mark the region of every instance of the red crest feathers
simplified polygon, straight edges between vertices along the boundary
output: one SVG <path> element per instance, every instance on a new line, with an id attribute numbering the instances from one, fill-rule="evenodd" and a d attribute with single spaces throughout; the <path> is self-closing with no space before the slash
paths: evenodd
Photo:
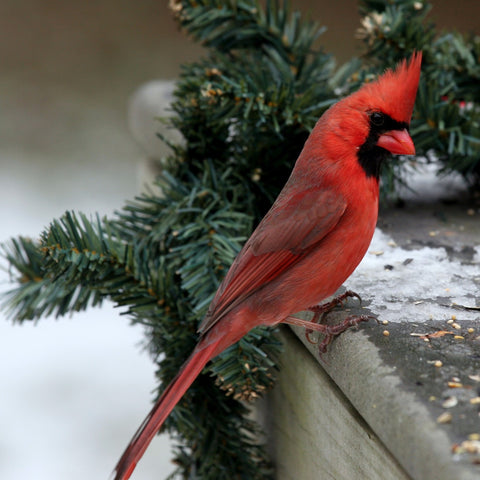
<path id="1" fill-rule="evenodd" d="M 375 81 L 364 85 L 358 92 L 352 95 L 357 102 L 372 106 L 387 114 L 397 121 L 409 123 L 412 115 L 416 95 L 420 76 L 422 56 L 422 52 L 414 52 L 409 61 L 405 60 L 399 62 L 394 70 L 388 70 Z"/>

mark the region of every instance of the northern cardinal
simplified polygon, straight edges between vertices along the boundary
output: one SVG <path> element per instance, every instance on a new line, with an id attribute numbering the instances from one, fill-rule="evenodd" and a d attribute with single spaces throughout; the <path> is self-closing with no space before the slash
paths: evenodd
<path id="1" fill-rule="evenodd" d="M 378 211 L 380 166 L 389 154 L 413 155 L 416 149 L 408 132 L 420 76 L 421 53 L 414 53 L 408 63 L 405 59 L 393 70 L 388 70 L 375 81 L 364 85 L 356 92 L 341 100 L 324 113 L 310 134 L 287 182 L 273 205 L 239 253 L 218 290 L 199 329 L 200 339 L 194 351 L 165 390 L 134 436 L 115 468 L 115 480 L 128 479 L 150 442 L 172 410 L 209 360 L 237 341 L 254 327 L 260 325 L 272 326 L 282 322 L 300 325 L 326 333 L 328 339 L 361 320 L 353 318 L 338 327 L 328 327 L 292 317 L 294 313 L 310 308 L 333 294 L 351 274 L 364 256 L 371 241 L 377 221 Z"/>

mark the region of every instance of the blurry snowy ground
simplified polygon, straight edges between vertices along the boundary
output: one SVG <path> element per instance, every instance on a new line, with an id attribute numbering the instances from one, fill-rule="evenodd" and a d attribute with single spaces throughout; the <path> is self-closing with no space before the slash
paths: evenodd
<path id="1" fill-rule="evenodd" d="M 142 328 L 129 326 L 129 320 L 107 305 L 67 318 L 42 320 L 37 323 L 13 324 L 0 311 L 0 479 L 7 480 L 107 479 L 124 448 L 151 406 L 152 391 L 156 384 L 151 360 L 141 348 Z M 36 237 L 50 221 L 68 209 L 109 214 L 138 192 L 137 161 L 143 154 L 137 149 L 126 128 L 126 107 L 120 117 L 83 97 L 76 103 L 56 92 L 43 106 L 39 119 L 37 106 L 20 100 L 12 98 L 12 107 L 4 101 L 2 112 L 2 140 L 0 144 L 0 243 L 17 234 Z M 172 469 L 168 440 L 164 436 L 156 438 L 135 472 L 135 480 L 162 478 Z M 6 272 L 0 270 L 0 290 L 8 289 Z M 43 137 L 34 138 L 40 128 Z"/>

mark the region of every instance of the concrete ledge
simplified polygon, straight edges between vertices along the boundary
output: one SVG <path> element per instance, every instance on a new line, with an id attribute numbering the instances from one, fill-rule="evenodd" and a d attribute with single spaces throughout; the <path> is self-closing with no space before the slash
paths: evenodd
<path id="1" fill-rule="evenodd" d="M 285 351 L 281 359 L 281 372 L 276 387 L 268 396 L 262 408 L 270 453 L 275 464 L 277 480 L 350 479 L 395 480 L 406 480 L 410 478 L 358 412 L 350 401 L 318 362 L 316 352 L 313 356 L 286 326 L 282 331 L 282 337 L 285 347 Z M 343 344 L 350 342 L 352 335 L 346 334 L 342 340 Z M 355 364 L 355 358 L 362 355 L 354 355 L 344 367 L 351 367 L 350 361 Z M 343 347 L 336 344 L 336 352 Z M 304 332 L 299 332 L 300 337 L 304 337 Z"/>
<path id="2" fill-rule="evenodd" d="M 306 480 L 317 478 L 352 479 L 395 479 L 442 480 L 479 478 L 480 472 L 469 458 L 456 458 L 452 453 L 452 446 L 460 442 L 461 438 L 450 425 L 439 425 L 436 420 L 440 407 L 429 404 L 429 392 L 412 376 L 409 381 L 399 373 L 395 363 L 406 359 L 396 357 L 396 349 L 387 349 L 391 362 L 385 362 L 376 346 L 363 331 L 377 327 L 372 325 L 357 332 L 349 332 L 337 340 L 321 365 L 306 361 L 303 348 L 311 353 L 315 363 L 319 352 L 305 340 L 304 332 L 298 329 L 296 338 L 284 334 L 286 353 L 282 359 L 282 371 L 278 385 L 268 401 L 268 431 L 275 449 L 273 453 L 278 469 L 278 479 L 300 478 Z M 472 429 L 478 430 L 478 409 L 472 409 Z M 393 343 L 406 333 L 400 329 L 386 341 Z M 418 378 L 422 378 L 426 364 L 417 364 Z M 419 362 L 414 357 L 410 362 Z M 297 340 L 302 339 L 303 347 Z"/>

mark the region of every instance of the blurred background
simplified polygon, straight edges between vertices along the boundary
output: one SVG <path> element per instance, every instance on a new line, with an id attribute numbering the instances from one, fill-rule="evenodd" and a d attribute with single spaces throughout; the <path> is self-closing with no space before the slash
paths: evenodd
<path id="1" fill-rule="evenodd" d="M 194 60 L 203 52 L 178 30 L 165 1 L 133 0 L 0 0 L 0 242 L 18 234 L 35 237 L 50 221 L 68 209 L 108 214 L 138 193 L 141 186 L 136 176 L 143 153 L 133 140 L 127 126 L 127 102 L 132 93 L 143 83 L 153 79 L 175 79 L 182 63 Z M 128 319 L 109 306 L 64 319 L 46 319 L 36 324 L 13 325 L 11 320 L 0 314 L 0 476 L 1 480 L 108 478 L 121 452 L 149 409 L 155 382 L 152 362 L 142 348 L 142 328 L 130 327 Z M 359 24 L 356 1 L 350 0 L 324 1 L 296 0 L 291 4 L 329 28 L 319 42 L 342 63 L 360 51 L 354 33 Z M 431 16 L 440 27 L 480 33 L 480 1 L 435 1 Z M 136 471 L 135 479 L 164 478 L 170 469 L 168 439 L 159 436 Z M 0 272 L 1 291 L 8 288 L 8 273 Z"/>

